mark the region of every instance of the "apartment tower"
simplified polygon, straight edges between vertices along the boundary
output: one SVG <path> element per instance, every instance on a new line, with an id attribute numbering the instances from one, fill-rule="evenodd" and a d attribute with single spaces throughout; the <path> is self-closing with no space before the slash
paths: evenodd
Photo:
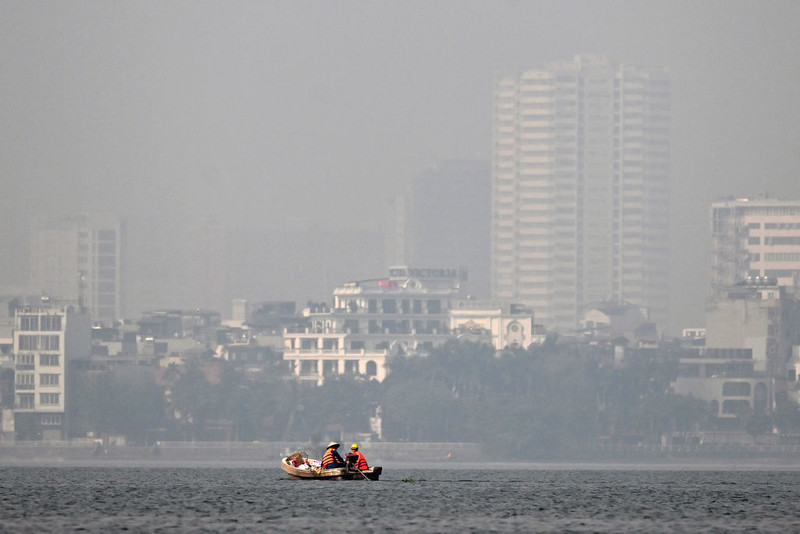
<path id="1" fill-rule="evenodd" d="M 31 287 L 48 297 L 71 300 L 88 310 L 93 322 L 111 326 L 116 319 L 123 319 L 124 279 L 124 270 L 123 254 L 125 246 L 125 225 L 116 215 L 104 213 L 64 216 L 42 216 L 35 219 L 31 226 L 30 265 Z"/>
<path id="2" fill-rule="evenodd" d="M 716 290 L 721 290 L 728 286 L 761 277 L 766 278 L 796 294 L 800 293 L 800 227 L 800 201 L 785 201 L 774 199 L 745 199 L 714 202 L 711 208 L 712 230 L 712 287 Z"/>
<path id="3" fill-rule="evenodd" d="M 513 75 L 499 77 L 495 84 L 493 119 L 491 286 L 493 298 L 522 303 L 533 308 L 539 324 L 564 333 L 574 332 L 586 307 L 599 302 L 625 303 L 647 308 L 650 320 L 663 327 L 667 321 L 668 302 L 670 139 L 670 78 L 667 69 L 616 64 L 603 56 L 577 56 L 574 60 L 549 64 L 542 68 L 523 69 Z"/>

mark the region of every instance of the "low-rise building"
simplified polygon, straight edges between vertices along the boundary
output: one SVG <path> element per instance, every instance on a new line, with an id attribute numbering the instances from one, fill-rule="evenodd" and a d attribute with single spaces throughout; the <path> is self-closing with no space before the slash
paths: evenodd
<path id="1" fill-rule="evenodd" d="M 325 377 L 334 374 L 353 374 L 381 380 L 385 377 L 385 359 L 391 353 L 413 353 L 430 350 L 452 338 L 449 321 L 449 313 L 453 301 L 461 297 L 458 271 L 454 269 L 415 269 L 402 266 L 391 268 L 388 277 L 348 282 L 334 289 L 332 306 L 325 303 L 312 304 L 302 312 L 308 321 L 306 327 L 286 329 L 284 335 L 284 360 L 290 362 L 296 375 L 302 380 L 321 384 Z"/>
<path id="2" fill-rule="evenodd" d="M 459 270 L 453 269 L 415 269 L 402 266 L 391 268 L 388 277 L 349 282 L 334 289 L 332 306 L 325 303 L 312 303 L 303 313 L 307 320 L 307 326 L 286 329 L 284 335 L 284 360 L 290 362 L 294 375 L 307 382 L 321 384 L 325 377 L 338 374 L 360 375 L 381 381 L 386 377 L 386 358 L 395 354 L 423 354 L 453 339 L 464 338 L 491 344 L 498 350 L 516 346 L 526 348 L 533 342 L 533 315 L 527 308 L 496 302 L 462 299 Z"/>
<path id="3" fill-rule="evenodd" d="M 69 360 L 87 357 L 91 350 L 91 339 L 90 335 L 91 319 L 87 312 L 73 305 L 62 305 L 43 301 L 41 305 L 24 307 L 16 311 L 13 339 L 15 406 L 15 429 L 18 440 L 60 440 L 66 437 L 67 412 L 69 392 L 67 370 Z"/>
<path id="4" fill-rule="evenodd" d="M 468 299 L 454 302 L 449 315 L 449 322 L 450 330 L 460 339 L 474 339 L 479 342 L 491 344 L 496 350 L 502 350 L 508 348 L 528 348 L 534 341 L 533 325 L 534 321 L 532 311 L 526 307 L 519 305 L 496 301 L 485 301 Z"/>

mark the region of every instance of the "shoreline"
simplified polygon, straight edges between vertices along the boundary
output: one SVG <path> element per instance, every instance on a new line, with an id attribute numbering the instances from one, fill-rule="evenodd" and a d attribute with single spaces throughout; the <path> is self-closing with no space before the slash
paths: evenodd
<path id="1" fill-rule="evenodd" d="M 532 457 L 526 460 L 509 459 L 503 462 L 480 461 L 488 455 L 475 443 L 408 443 L 366 442 L 362 445 L 372 464 L 387 468 L 452 469 L 649 469 L 669 470 L 682 469 L 800 469 L 800 453 L 793 448 L 775 450 L 739 448 L 722 449 L 650 450 L 584 450 L 545 457 Z M 0 466 L 63 466 L 214 467 L 278 468 L 280 458 L 296 450 L 307 451 L 311 458 L 323 447 L 318 444 L 283 442 L 160 442 L 157 448 L 150 446 L 110 445 L 104 449 L 91 442 L 24 442 L 0 445 Z"/>

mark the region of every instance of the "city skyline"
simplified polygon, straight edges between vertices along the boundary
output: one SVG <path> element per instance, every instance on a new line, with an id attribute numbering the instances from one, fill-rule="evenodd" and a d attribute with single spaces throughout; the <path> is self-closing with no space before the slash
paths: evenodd
<path id="1" fill-rule="evenodd" d="M 346 271 L 350 278 L 384 270 L 381 253 L 371 267 L 362 264 L 382 242 L 374 230 L 382 225 L 387 199 L 405 188 L 416 172 L 450 159 L 490 159 L 491 149 L 491 93 L 497 75 L 583 53 L 605 53 L 625 64 L 669 66 L 672 83 L 672 230 L 671 303 L 673 331 L 702 323 L 710 276 L 708 205 L 721 197 L 752 197 L 762 192 L 776 198 L 796 198 L 800 120 L 796 89 L 800 82 L 800 66 L 796 60 L 800 6 L 793 3 L 706 2 L 702 3 L 466 2 L 455 12 L 451 4 L 299 4 L 292 2 L 188 5 L 159 3 L 54 5 L 10 1 L 3 4 L 0 31 L 5 78 L 0 165 L 4 188 L 0 201 L 0 242 L 7 253 L 0 258 L 0 286 L 15 286 L 27 280 L 28 237 L 24 231 L 34 211 L 58 214 L 108 210 L 127 220 L 132 270 L 142 273 L 129 289 L 129 297 L 158 305 L 181 298 L 186 228 L 219 225 L 256 234 L 303 227 L 306 236 L 296 245 L 280 244 L 278 260 L 265 243 L 242 241 L 260 256 L 236 281 L 243 291 L 251 287 L 256 299 L 304 294 L 320 300 Z M 329 249 L 325 261 L 313 259 L 325 233 L 351 233 L 357 248 Z M 340 268 L 326 276 L 298 274 L 297 262 L 313 274 Z"/>

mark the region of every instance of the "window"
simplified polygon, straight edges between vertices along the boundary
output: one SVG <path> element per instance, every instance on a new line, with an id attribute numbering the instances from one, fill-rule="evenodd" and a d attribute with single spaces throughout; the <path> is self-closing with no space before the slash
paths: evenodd
<path id="1" fill-rule="evenodd" d="M 35 365 L 34 354 L 26 353 L 21 353 L 16 355 L 16 360 L 17 366 L 31 366 Z"/>
<path id="2" fill-rule="evenodd" d="M 31 335 L 19 335 L 19 350 L 38 350 L 38 346 L 39 336 Z"/>
<path id="3" fill-rule="evenodd" d="M 60 374 L 40 374 L 40 386 L 58 386 L 59 384 Z"/>
<path id="4" fill-rule="evenodd" d="M 765 272 L 765 276 L 772 278 L 781 278 L 792 277 L 796 273 L 800 274 L 800 271 L 797 271 L 789 269 L 766 269 Z"/>
<path id="5" fill-rule="evenodd" d="M 441 313 L 441 301 L 439 300 L 429 300 L 427 304 L 428 312 L 428 313 L 433 314 L 437 314 Z"/>
<path id="6" fill-rule="evenodd" d="M 367 303 L 367 312 L 370 313 L 377 313 L 377 299 L 369 299 Z"/>
<path id="7" fill-rule="evenodd" d="M 34 389 L 34 373 L 21 373 L 17 372 L 15 378 L 15 385 L 16 389 Z"/>
<path id="8" fill-rule="evenodd" d="M 39 361 L 40 366 L 59 366 L 60 355 L 56 354 L 40 354 L 40 363 Z"/>
<path id="9" fill-rule="evenodd" d="M 800 236 L 770 236 L 765 238 L 765 245 L 800 245 Z"/>
<path id="10" fill-rule="evenodd" d="M 34 331 L 38 330 L 39 316 L 20 316 L 20 331 Z"/>
<path id="11" fill-rule="evenodd" d="M 61 316 L 41 316 L 41 331 L 61 331 Z"/>
<path id="12" fill-rule="evenodd" d="M 382 305 L 383 313 L 388 314 L 395 314 L 397 311 L 397 304 L 396 300 L 392 299 L 382 299 Z"/>
<path id="13" fill-rule="evenodd" d="M 17 393 L 17 408 L 24 409 L 33 409 L 35 401 L 35 395 L 32 393 Z"/>
<path id="14" fill-rule="evenodd" d="M 766 261 L 792 262 L 800 262 L 800 253 L 768 253 L 765 256 Z"/>
<path id="15" fill-rule="evenodd" d="M 749 237 L 747 241 L 748 243 L 748 245 L 759 245 L 760 243 L 760 237 Z"/>
<path id="16" fill-rule="evenodd" d="M 377 364 L 373 361 L 368 361 L 366 364 L 366 375 L 370 377 L 373 377 L 377 375 Z"/>
<path id="17" fill-rule="evenodd" d="M 39 345 L 40 350 L 46 350 L 55 351 L 59 350 L 59 336 L 55 335 L 50 335 L 48 336 L 40 336 Z"/>
<path id="18" fill-rule="evenodd" d="M 60 404 L 60 393 L 40 393 L 40 405 L 56 405 Z"/>
<path id="19" fill-rule="evenodd" d="M 43 426 L 56 426 L 61 425 L 61 415 L 53 414 L 42 414 L 40 417 L 40 424 Z"/>

